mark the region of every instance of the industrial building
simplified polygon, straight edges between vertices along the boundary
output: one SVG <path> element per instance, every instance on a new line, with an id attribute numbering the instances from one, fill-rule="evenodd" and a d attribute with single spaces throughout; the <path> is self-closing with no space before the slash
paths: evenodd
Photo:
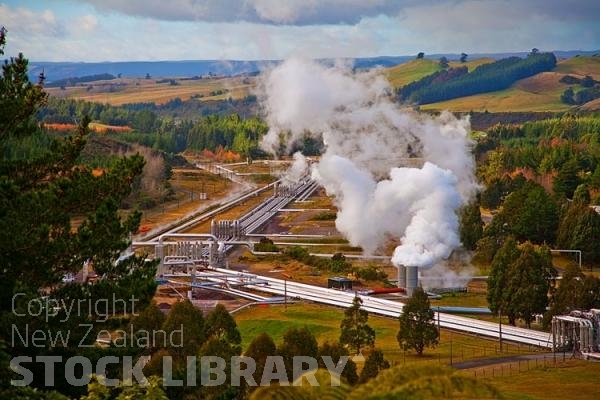
<path id="1" fill-rule="evenodd" d="M 553 351 L 558 352 L 573 352 L 573 354 L 580 355 L 584 358 L 600 358 L 600 309 L 592 309 L 588 311 L 574 310 L 567 315 L 553 316 L 552 323 Z"/>

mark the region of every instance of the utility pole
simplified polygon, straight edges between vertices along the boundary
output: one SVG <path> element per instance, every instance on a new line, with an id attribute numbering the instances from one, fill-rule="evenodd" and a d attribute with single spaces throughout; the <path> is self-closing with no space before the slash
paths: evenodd
<path id="1" fill-rule="evenodd" d="M 503 351 L 502 334 L 502 307 L 500 307 L 499 310 L 499 339 L 500 353 L 504 352 Z"/>
<path id="2" fill-rule="evenodd" d="M 287 279 L 285 279 L 284 282 L 284 310 L 287 311 Z"/>

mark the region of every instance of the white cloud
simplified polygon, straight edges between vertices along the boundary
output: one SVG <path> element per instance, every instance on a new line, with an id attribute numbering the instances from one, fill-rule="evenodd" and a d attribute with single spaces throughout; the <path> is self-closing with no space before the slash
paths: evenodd
<path id="1" fill-rule="evenodd" d="M 418 3 L 418 0 L 407 0 L 401 1 L 391 0 L 261 0 L 171 0 L 167 2 L 160 0 L 81 0 L 93 5 L 99 10 L 119 12 L 130 15 L 167 20 L 191 20 L 211 22 L 226 22 L 245 21 L 259 23 L 301 25 L 326 24 L 357 24 L 362 18 L 376 16 L 382 14 L 395 15 L 406 4 Z"/>
<path id="2" fill-rule="evenodd" d="M 98 21 L 96 17 L 93 15 L 85 15 L 79 18 L 78 24 L 79 28 L 86 32 L 93 32 L 97 29 L 98 25 Z"/>
<path id="3" fill-rule="evenodd" d="M 35 38 L 40 36 L 57 37 L 64 35 L 65 31 L 62 25 L 58 20 L 55 14 L 50 10 L 45 10 L 41 12 L 35 12 L 29 9 L 21 7 L 12 8 L 7 5 L 0 4 L 0 10 L 1 24 L 8 30 L 9 34 L 26 35 Z"/>

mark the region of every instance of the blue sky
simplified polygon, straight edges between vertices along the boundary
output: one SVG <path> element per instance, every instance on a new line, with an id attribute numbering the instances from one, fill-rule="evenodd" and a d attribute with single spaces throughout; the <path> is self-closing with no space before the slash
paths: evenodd
<path id="1" fill-rule="evenodd" d="M 363 57 L 383 55 L 411 55 L 423 51 L 427 53 L 471 53 L 527 51 L 534 47 L 544 50 L 600 50 L 600 0 L 253 0 L 0 0 L 0 24 L 8 29 L 7 56 L 22 52 L 30 59 L 40 61 L 194 60 L 203 59 L 281 59 L 296 54 L 311 57 Z"/>

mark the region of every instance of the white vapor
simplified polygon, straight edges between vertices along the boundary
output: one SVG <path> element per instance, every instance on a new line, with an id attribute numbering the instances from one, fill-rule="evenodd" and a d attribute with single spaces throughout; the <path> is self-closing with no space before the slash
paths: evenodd
<path id="1" fill-rule="evenodd" d="M 313 167 L 313 177 L 334 197 L 338 212 L 335 226 L 355 246 L 361 246 L 366 253 L 372 253 L 383 247 L 390 238 L 400 242 L 391 259 L 395 265 L 430 267 L 440 260 L 448 257 L 459 244 L 457 209 L 471 198 L 476 188 L 473 159 L 470 153 L 469 122 L 465 119 L 459 120 L 449 113 L 433 117 L 400 108 L 391 98 L 393 91 L 379 71 L 353 73 L 346 65 L 325 66 L 302 58 L 292 58 L 271 70 L 263 80 L 259 95 L 270 129 L 263 141 L 263 148 L 276 154 L 283 141 L 288 151 L 307 135 L 322 137 L 326 149 L 318 164 Z"/>
<path id="2" fill-rule="evenodd" d="M 293 161 L 291 165 L 280 177 L 284 185 L 290 185 L 298 183 L 304 177 L 308 174 L 309 170 L 309 166 L 308 162 L 306 158 L 300 151 L 294 153 L 293 157 Z"/>

